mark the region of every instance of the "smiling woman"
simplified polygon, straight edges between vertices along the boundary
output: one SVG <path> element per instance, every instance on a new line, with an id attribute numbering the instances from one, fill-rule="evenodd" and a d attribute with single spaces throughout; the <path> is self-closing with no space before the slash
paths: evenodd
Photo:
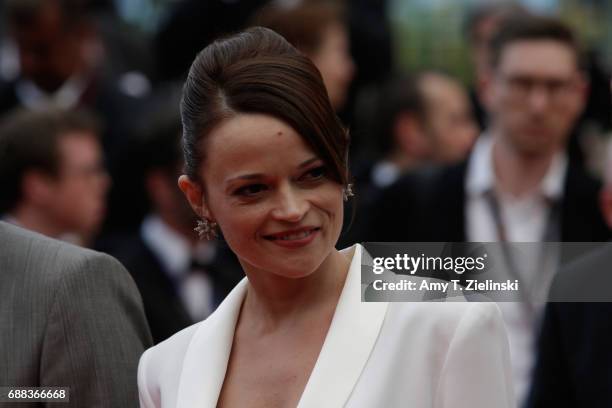
<path id="1" fill-rule="evenodd" d="M 178 181 L 190 204 L 209 229 L 216 225 L 242 264 L 246 277 L 207 320 L 188 328 L 146 352 L 141 359 L 138 377 L 142 407 L 374 407 L 426 406 L 445 407 L 509 407 L 513 405 L 508 376 L 507 344 L 498 309 L 492 304 L 366 304 L 360 302 L 362 248 L 358 244 L 342 252 L 334 249 L 342 227 L 343 201 L 349 189 L 347 163 L 348 136 L 335 115 L 316 66 L 272 30 L 257 27 L 207 46 L 195 59 L 184 88 L 182 106 L 186 172 Z"/>
<path id="2" fill-rule="evenodd" d="M 328 170 L 324 163 L 292 128 L 272 116 L 260 114 L 240 114 L 226 120 L 211 132 L 205 147 L 209 157 L 202 166 L 202 193 L 198 184 L 191 182 L 187 177 L 181 178 L 181 185 L 195 209 L 218 223 L 227 242 L 238 256 L 248 276 L 253 280 L 268 271 L 280 276 L 302 277 L 315 271 L 330 254 L 339 236 L 342 224 L 342 198 L 341 185 L 328 177 Z"/>

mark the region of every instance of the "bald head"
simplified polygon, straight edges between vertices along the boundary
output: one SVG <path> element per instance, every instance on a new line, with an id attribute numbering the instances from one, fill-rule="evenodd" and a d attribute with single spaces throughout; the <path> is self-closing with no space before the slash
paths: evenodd
<path id="1" fill-rule="evenodd" d="M 470 102 L 463 86 L 452 77 L 438 72 L 424 72 L 419 77 L 417 85 L 424 102 L 424 114 L 423 123 L 426 133 L 431 140 L 433 160 L 437 162 L 448 163 L 456 162 L 464 159 L 467 155 L 472 146 L 478 131 L 472 114 Z"/>

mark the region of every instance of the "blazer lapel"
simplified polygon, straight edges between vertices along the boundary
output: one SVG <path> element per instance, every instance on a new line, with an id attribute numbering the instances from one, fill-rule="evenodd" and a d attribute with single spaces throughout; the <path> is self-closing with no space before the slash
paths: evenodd
<path id="1" fill-rule="evenodd" d="M 355 245 L 353 256 L 346 281 L 333 317 L 332 322 L 321 351 L 299 403 L 297 408 L 322 407 L 340 407 L 344 406 L 359 378 L 371 353 L 380 332 L 388 304 L 387 302 L 373 303 L 361 303 L 361 263 L 362 249 L 361 245 Z"/>
<path id="2" fill-rule="evenodd" d="M 241 306 L 246 293 L 247 283 L 246 277 L 239 283 L 218 308 L 199 328 L 191 342 L 185 355 L 179 385 L 177 401 L 177 408 L 206 407 L 216 408 L 218 398 L 225 376 L 233 341 L 235 327 Z"/>

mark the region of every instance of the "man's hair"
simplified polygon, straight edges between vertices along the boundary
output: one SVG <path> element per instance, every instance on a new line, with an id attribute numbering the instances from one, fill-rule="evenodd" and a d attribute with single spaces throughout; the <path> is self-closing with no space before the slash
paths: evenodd
<path id="1" fill-rule="evenodd" d="M 0 124 L 0 187 L 0 214 L 13 210 L 22 198 L 22 179 L 28 171 L 36 170 L 54 177 L 58 177 L 61 164 L 61 159 L 59 149 L 59 140 L 69 134 L 90 134 L 96 137 L 100 134 L 100 126 L 98 121 L 91 113 L 84 111 L 66 111 L 56 110 L 34 111 L 19 110 L 9 114 Z"/>
<path id="2" fill-rule="evenodd" d="M 455 78 L 444 70 L 431 68 L 417 71 L 409 75 L 402 75 L 393 78 L 385 84 L 380 94 L 374 121 L 374 133 L 377 137 L 379 152 L 384 155 L 391 152 L 397 148 L 395 138 L 393 133 L 396 122 L 400 114 L 409 113 L 422 124 L 426 122 L 432 108 L 424 83 L 430 78 L 437 78 L 453 82 L 457 82 Z"/>
<path id="3" fill-rule="evenodd" d="M 424 74 L 420 72 L 410 75 L 404 75 L 393 78 L 386 83 L 381 92 L 380 100 L 377 106 L 374 122 L 374 134 L 378 143 L 379 152 L 382 154 L 388 154 L 397 148 L 393 132 L 396 121 L 399 115 L 403 113 L 410 113 L 420 120 L 424 119 L 425 109 L 425 99 L 419 83 Z"/>
<path id="4" fill-rule="evenodd" d="M 516 1 L 503 1 L 483 0 L 475 4 L 468 8 L 463 23 L 463 33 L 467 41 L 473 43 L 478 40 L 476 31 L 480 23 L 485 20 L 492 17 L 498 18 L 502 21 L 509 18 L 528 16 L 528 11 L 521 4 Z"/>
<path id="5" fill-rule="evenodd" d="M 540 16 L 524 16 L 520 18 L 512 18 L 505 20 L 492 38 L 489 47 L 491 55 L 491 66 L 495 69 L 498 65 L 505 48 L 510 45 L 517 42 L 549 40 L 565 45 L 575 54 L 577 66 L 582 67 L 582 58 L 580 45 L 572 29 L 558 19 Z"/>
<path id="6" fill-rule="evenodd" d="M 252 20 L 252 25 L 265 27 L 271 29 L 281 35 L 290 43 L 301 51 L 310 55 L 317 52 L 323 42 L 326 28 L 335 23 L 345 25 L 345 12 L 341 5 L 336 2 L 322 1 L 305 1 L 295 5 L 284 5 L 273 2 L 263 7 L 257 12 Z"/>
<path id="7" fill-rule="evenodd" d="M 4 7 L 7 22 L 15 26 L 29 26 L 35 23 L 37 17 L 52 4 L 60 9 L 63 20 L 63 26 L 69 28 L 83 21 L 87 15 L 86 1 L 82 0 L 6 0 Z"/>

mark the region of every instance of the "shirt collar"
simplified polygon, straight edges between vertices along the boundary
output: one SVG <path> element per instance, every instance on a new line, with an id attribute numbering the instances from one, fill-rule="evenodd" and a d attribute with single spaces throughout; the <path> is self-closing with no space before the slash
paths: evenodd
<path id="1" fill-rule="evenodd" d="M 493 189 L 495 184 L 495 177 L 492 159 L 493 137 L 485 133 L 478 138 L 471 155 L 468 164 L 466 179 L 466 192 L 468 196 L 476 196 L 481 195 Z M 568 164 L 567 156 L 562 152 L 558 152 L 553 158 L 548 170 L 540 184 L 539 189 L 543 196 L 549 199 L 554 200 L 561 198 L 563 191 L 566 172 Z"/>
<path id="2" fill-rule="evenodd" d="M 565 178 L 567 171 L 568 161 L 567 156 L 563 153 L 560 152 L 555 155 L 547 172 L 541 184 L 540 189 L 545 197 L 551 199 L 556 200 L 562 197 L 563 193 Z"/>
<path id="3" fill-rule="evenodd" d="M 467 169 L 466 180 L 466 193 L 470 196 L 480 195 L 491 190 L 494 186 L 494 176 L 492 160 L 492 137 L 484 132 L 477 140 L 470 156 Z"/>
<path id="4" fill-rule="evenodd" d="M 65 109 L 71 109 L 77 106 L 81 97 L 85 91 L 88 82 L 86 76 L 82 75 L 74 75 L 64 82 L 61 87 L 52 93 L 48 93 L 40 88 L 33 82 L 29 80 L 21 80 L 17 82 L 15 90 L 18 98 L 22 105 L 32 110 L 54 107 Z"/>
<path id="5" fill-rule="evenodd" d="M 389 161 L 380 161 L 374 165 L 371 175 L 371 180 L 374 184 L 376 186 L 380 188 L 384 188 L 389 186 L 395 182 L 399 177 L 401 172 L 399 167 Z"/>
<path id="6" fill-rule="evenodd" d="M 190 246 L 186 239 L 181 236 L 162 221 L 161 218 L 155 215 L 148 215 L 142 223 L 141 228 L 141 235 L 144 241 L 157 256 L 167 272 L 175 277 L 179 277 L 187 272 L 190 262 Z"/>
<path id="7" fill-rule="evenodd" d="M 217 250 L 216 245 L 212 242 L 199 242 L 194 249 L 190 244 L 189 241 L 182 236 L 165 223 L 159 216 L 153 214 L 146 217 L 142 223 L 141 228 L 141 235 L 144 241 L 157 256 L 165 270 L 174 278 L 182 278 L 188 273 L 193 257 L 203 264 L 211 263 L 215 258 Z"/>

